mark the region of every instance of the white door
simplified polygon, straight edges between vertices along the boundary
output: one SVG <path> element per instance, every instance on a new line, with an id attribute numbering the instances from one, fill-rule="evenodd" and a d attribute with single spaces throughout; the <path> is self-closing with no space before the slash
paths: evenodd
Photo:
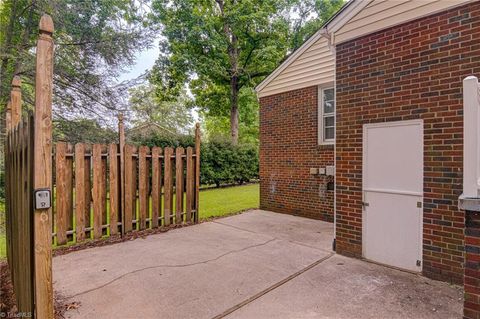
<path id="1" fill-rule="evenodd" d="M 423 122 L 419 120 L 392 122 L 364 125 L 363 132 L 363 232 L 363 254 L 366 259 L 412 271 L 421 271 L 422 250 L 423 156 Z"/>

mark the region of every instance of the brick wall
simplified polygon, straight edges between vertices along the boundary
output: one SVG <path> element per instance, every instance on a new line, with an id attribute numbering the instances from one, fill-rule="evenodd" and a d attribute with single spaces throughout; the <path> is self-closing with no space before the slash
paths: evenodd
<path id="1" fill-rule="evenodd" d="M 318 88 L 315 86 L 266 97 L 260 98 L 260 207 L 267 210 L 325 220 L 333 222 L 333 191 L 326 189 L 329 178 L 322 176 L 310 174 L 310 168 L 324 167 L 328 165 L 333 165 L 333 145 L 318 146 L 318 128 L 317 124 L 318 112 Z"/>
<path id="2" fill-rule="evenodd" d="M 362 125 L 368 123 L 417 119 L 424 119 L 424 191 L 423 270 L 425 275 L 435 278 L 459 283 L 463 282 L 464 242 L 464 213 L 457 209 L 457 199 L 462 189 L 463 124 L 462 109 L 462 79 L 469 75 L 480 76 L 480 3 L 476 2 L 369 35 L 337 46 L 337 146 L 337 177 L 337 251 L 346 255 L 362 256 Z"/>
<path id="3" fill-rule="evenodd" d="M 465 272 L 464 283 L 465 287 L 464 318 L 469 319 L 480 319 L 480 212 L 467 212 L 465 236 L 465 249 L 466 253 L 465 262 Z"/>

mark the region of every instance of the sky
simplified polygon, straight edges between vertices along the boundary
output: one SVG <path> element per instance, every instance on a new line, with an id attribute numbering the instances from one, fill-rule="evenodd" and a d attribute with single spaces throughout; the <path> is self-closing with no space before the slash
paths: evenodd
<path id="1" fill-rule="evenodd" d="M 150 69 L 154 64 L 157 57 L 158 57 L 159 53 L 158 41 L 154 41 L 153 46 L 149 49 L 136 53 L 136 63 L 131 67 L 124 72 L 119 78 L 119 82 L 133 79 L 139 76 L 145 72 L 145 71 Z"/>
<path id="2" fill-rule="evenodd" d="M 144 73 L 148 70 L 152 68 L 159 54 L 158 40 L 154 40 L 152 48 L 136 53 L 136 59 L 135 64 L 129 68 L 125 70 L 125 72 L 121 74 L 117 81 L 121 82 L 131 80 L 136 78 Z M 191 113 L 195 122 L 199 121 L 199 117 L 198 110 L 195 108 L 191 110 Z M 187 94 L 191 95 L 191 91 L 187 90 Z"/>

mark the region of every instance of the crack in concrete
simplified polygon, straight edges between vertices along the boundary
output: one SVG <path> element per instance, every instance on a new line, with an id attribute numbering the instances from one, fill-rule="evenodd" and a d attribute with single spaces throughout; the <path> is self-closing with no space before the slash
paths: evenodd
<path id="1" fill-rule="evenodd" d="M 204 264 L 211 262 L 216 261 L 228 255 L 245 251 L 249 249 L 258 247 L 266 245 L 277 239 L 273 238 L 258 244 L 248 246 L 241 249 L 233 250 L 229 251 L 214 258 L 202 261 L 192 263 L 184 264 L 163 264 L 152 266 L 142 268 L 131 271 L 121 275 L 97 287 L 83 291 L 79 293 L 66 297 L 66 299 L 71 299 L 103 288 L 129 275 L 137 273 L 142 271 L 159 268 L 181 268 L 199 265 Z"/>
<path id="2" fill-rule="evenodd" d="M 332 251 L 308 245 L 305 244 L 300 242 L 294 241 L 287 239 L 279 238 L 274 236 L 261 233 L 246 229 L 236 226 L 219 222 L 217 221 L 213 221 L 211 222 L 217 224 L 236 229 L 242 231 L 249 232 L 255 234 L 266 236 L 280 241 L 284 241 L 301 246 L 321 251 L 321 252 L 332 253 Z"/>
<path id="3" fill-rule="evenodd" d="M 236 305 L 213 317 L 212 319 L 221 319 L 225 317 L 258 299 L 272 291 L 287 283 L 292 280 L 318 265 L 334 256 L 336 254 L 331 252 L 330 254 L 316 261 L 304 268 L 289 276 L 267 288 L 252 296 L 248 298 L 242 302 Z"/>

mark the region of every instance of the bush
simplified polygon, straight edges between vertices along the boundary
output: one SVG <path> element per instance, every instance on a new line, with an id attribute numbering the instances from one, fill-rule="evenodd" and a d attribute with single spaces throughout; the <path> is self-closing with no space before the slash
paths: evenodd
<path id="1" fill-rule="evenodd" d="M 253 180 L 258 179 L 259 174 L 258 169 L 259 169 L 258 150 L 256 146 L 252 145 L 242 145 L 234 146 L 227 140 L 218 138 L 201 144 L 201 184 L 213 184 L 218 187 L 223 184 L 231 184 L 236 183 L 241 184 Z M 139 145 L 166 147 L 176 147 L 180 146 L 185 147 L 191 146 L 194 147 L 195 141 L 193 136 L 187 136 L 159 135 L 155 134 L 147 137 L 137 138 L 131 138 L 132 142 Z"/>
<path id="2" fill-rule="evenodd" d="M 248 145 L 233 146 L 229 141 L 214 140 L 202 145 L 201 156 L 201 174 L 200 176 L 202 184 L 214 184 L 218 187 L 222 184 L 229 184 L 236 183 L 241 184 L 254 179 L 258 179 L 258 152 L 256 147 Z"/>
<path id="3" fill-rule="evenodd" d="M 189 146 L 194 147 L 195 145 L 195 140 L 194 136 L 188 135 L 161 134 L 150 134 L 146 136 L 134 134 L 129 137 L 129 142 L 138 145 L 143 145 L 151 147 L 156 146 L 164 148 L 165 147 L 177 147 L 181 146 L 185 148 Z"/>

